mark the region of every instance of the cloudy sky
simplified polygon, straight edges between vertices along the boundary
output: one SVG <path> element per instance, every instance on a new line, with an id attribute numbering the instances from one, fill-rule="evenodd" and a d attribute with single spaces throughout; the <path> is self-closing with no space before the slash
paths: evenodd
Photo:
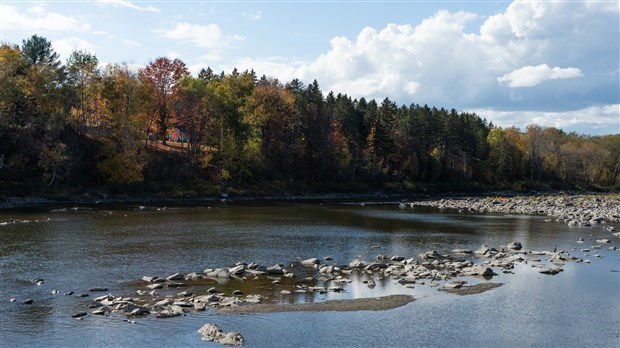
<path id="1" fill-rule="evenodd" d="M 415 103 L 475 112 L 498 125 L 523 127 L 532 123 L 593 135 L 620 133 L 620 5 L 618 1 L 445 1 L 341 1 L 319 0 L 291 1 L 127 1 L 123 0 L 63 1 L 20 1 L 0 0 L 0 35 L 2 41 L 19 44 L 27 37 L 38 34 L 51 40 L 56 50 L 65 58 L 75 49 L 92 50 L 103 64 L 125 62 L 141 66 L 160 56 L 182 59 L 194 74 L 207 65 L 217 72 L 250 69 L 285 82 L 297 77 L 308 84 L 317 78 L 323 91 L 343 92 L 352 96 L 381 99 L 388 97 L 401 105 Z"/>

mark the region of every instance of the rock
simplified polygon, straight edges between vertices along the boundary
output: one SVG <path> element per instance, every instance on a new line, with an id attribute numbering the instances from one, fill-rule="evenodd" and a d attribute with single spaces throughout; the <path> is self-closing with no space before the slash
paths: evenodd
<path id="1" fill-rule="evenodd" d="M 220 344 L 226 345 L 239 346 L 243 346 L 244 344 L 244 339 L 240 333 L 234 332 L 229 332 L 227 333 L 226 333 L 218 340 Z"/>
<path id="2" fill-rule="evenodd" d="M 78 318 L 83 317 L 87 315 L 87 312 L 79 312 L 74 314 L 70 317 L 74 318 Z"/>
<path id="3" fill-rule="evenodd" d="M 156 318 L 169 318 L 183 315 L 184 313 L 182 307 L 173 305 L 170 305 L 168 308 L 162 311 L 155 313 Z"/>
<path id="4" fill-rule="evenodd" d="M 494 275 L 494 273 L 492 269 L 488 267 L 477 265 L 473 265 L 475 266 L 464 268 L 462 269 L 461 274 L 464 275 L 476 275 L 485 277 L 489 277 Z"/>
<path id="5" fill-rule="evenodd" d="M 371 271 L 375 271 L 380 269 L 384 269 L 388 267 L 389 266 L 383 263 L 373 262 L 364 267 L 365 270 Z"/>
<path id="6" fill-rule="evenodd" d="M 215 278 L 221 278 L 226 279 L 230 278 L 230 273 L 228 270 L 228 269 L 223 268 L 219 268 L 214 270 L 208 271 L 210 272 L 205 271 L 205 275 L 208 277 Z"/>
<path id="7" fill-rule="evenodd" d="M 243 265 L 238 265 L 234 267 L 228 269 L 228 272 L 233 275 L 242 275 L 245 271 L 245 266 Z"/>
<path id="8" fill-rule="evenodd" d="M 218 291 L 219 290 L 214 287 L 212 287 L 208 289 L 207 292 L 211 294 L 217 293 Z"/>
<path id="9" fill-rule="evenodd" d="M 205 324 L 197 331 L 202 335 L 202 339 L 206 341 L 211 341 L 226 345 L 242 346 L 244 344 L 244 340 L 241 334 L 236 332 L 232 332 L 224 333 L 217 325 L 213 324 Z"/>
<path id="10" fill-rule="evenodd" d="M 455 254 L 465 255 L 466 254 L 472 254 L 473 252 L 472 250 L 466 249 L 455 249 L 451 251 Z"/>
<path id="11" fill-rule="evenodd" d="M 446 289 L 458 289 L 462 287 L 464 283 L 462 282 L 453 282 L 451 283 L 447 283 L 443 285 L 443 288 Z"/>
<path id="12" fill-rule="evenodd" d="M 166 279 L 170 281 L 184 280 L 184 275 L 180 273 L 175 273 L 175 274 L 168 276 Z"/>
<path id="13" fill-rule="evenodd" d="M 104 315 L 108 312 L 107 311 L 106 307 L 102 307 L 104 306 L 98 308 L 91 313 L 94 315 Z"/>
<path id="14" fill-rule="evenodd" d="M 330 261 L 334 259 L 330 256 L 325 256 L 323 259 L 326 261 Z"/>
<path id="15" fill-rule="evenodd" d="M 194 298 L 194 302 L 211 303 L 218 302 L 220 299 L 220 297 L 216 295 L 212 294 L 211 295 L 207 295 L 197 296 Z"/>
<path id="16" fill-rule="evenodd" d="M 339 268 L 335 266 L 331 265 L 327 266 L 324 266 L 319 269 L 319 272 L 323 274 L 331 274 L 335 272 L 339 271 Z"/>
<path id="17" fill-rule="evenodd" d="M 611 241 L 607 239 L 599 239 L 601 240 L 596 240 L 597 243 L 605 244 L 606 243 L 611 243 Z"/>
<path id="18" fill-rule="evenodd" d="M 205 277 L 202 275 L 196 273 L 196 272 L 192 272 L 185 275 L 184 280 L 197 280 L 202 279 Z"/>
<path id="19" fill-rule="evenodd" d="M 561 268 L 546 268 L 541 270 L 538 272 L 542 274 L 555 275 L 563 271 L 563 269 Z"/>
<path id="20" fill-rule="evenodd" d="M 93 287 L 95 288 L 91 288 L 87 291 L 92 292 L 103 292 L 108 291 L 108 288 L 102 287 Z"/>
<path id="21" fill-rule="evenodd" d="M 354 259 L 349 265 L 349 267 L 354 268 L 363 268 L 367 267 L 368 264 L 364 261 L 358 259 Z"/>
<path id="22" fill-rule="evenodd" d="M 257 304 L 262 302 L 263 301 L 263 297 L 260 295 L 249 295 L 245 297 L 245 302 L 251 304 Z"/>
<path id="23" fill-rule="evenodd" d="M 151 290 L 159 289 L 163 288 L 163 284 L 159 283 L 154 283 L 156 284 L 151 284 L 146 286 L 146 288 L 150 289 Z"/>
<path id="24" fill-rule="evenodd" d="M 28 304 L 28 305 L 33 303 L 33 300 L 30 298 L 25 299 L 22 303 L 24 304 Z"/>
<path id="25" fill-rule="evenodd" d="M 66 296 L 70 296 L 74 294 L 74 291 L 69 291 L 63 294 Z"/>
<path id="26" fill-rule="evenodd" d="M 194 310 L 199 311 L 204 311 L 206 308 L 206 304 L 199 302 L 194 302 L 193 305 Z"/>
<path id="27" fill-rule="evenodd" d="M 282 290 L 281 289 L 280 294 L 285 295 L 290 295 L 291 293 L 291 291 L 286 290 Z"/>
<path id="28" fill-rule="evenodd" d="M 367 283 L 367 286 L 372 289 L 373 288 L 377 285 L 376 284 L 374 280 L 373 279 L 369 279 Z"/>
<path id="29" fill-rule="evenodd" d="M 490 252 L 490 247 L 484 244 L 483 243 L 480 248 L 473 252 L 477 255 L 485 255 Z"/>
<path id="30" fill-rule="evenodd" d="M 281 265 L 273 265 L 275 266 L 267 267 L 266 269 L 266 273 L 272 275 L 282 275 L 285 273 L 286 273 L 284 269 Z"/>
<path id="31" fill-rule="evenodd" d="M 314 265 L 316 265 L 320 263 L 320 260 L 317 258 L 309 258 L 311 259 L 302 260 L 301 263 L 303 266 L 308 267 L 314 267 Z"/>
<path id="32" fill-rule="evenodd" d="M 507 247 L 508 249 L 517 250 L 521 250 L 522 248 L 522 244 L 520 242 L 516 242 L 516 241 L 508 244 Z"/>
<path id="33" fill-rule="evenodd" d="M 172 282 L 167 284 L 168 288 L 173 288 L 184 287 L 187 285 L 184 283 L 176 282 Z"/>
<path id="34" fill-rule="evenodd" d="M 167 299 L 163 299 L 155 303 L 153 306 L 160 306 L 162 307 L 167 306 L 173 303 L 173 300 L 168 298 Z"/>
<path id="35" fill-rule="evenodd" d="M 238 296 L 242 295 L 244 293 L 240 290 L 234 290 L 233 293 L 233 295 Z"/>

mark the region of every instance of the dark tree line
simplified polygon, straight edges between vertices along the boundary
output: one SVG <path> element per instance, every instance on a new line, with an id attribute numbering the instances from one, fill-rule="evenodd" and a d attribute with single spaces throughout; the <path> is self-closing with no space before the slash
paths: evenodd
<path id="1" fill-rule="evenodd" d="M 474 114 L 415 104 L 399 106 L 388 98 L 381 101 L 352 98 L 345 94 L 323 93 L 316 80 L 307 85 L 297 79 L 286 83 L 247 71 L 216 74 L 209 68 L 192 77 L 182 61 L 159 57 L 138 71 L 125 64 L 111 64 L 102 67 L 94 54 L 76 50 L 63 65 L 47 39 L 35 35 L 23 41 L 22 45 L 1 44 L 0 52 L 0 196 L 57 192 L 117 191 L 206 194 L 226 190 L 267 193 L 318 191 L 351 191 L 495 188 L 521 188 L 531 185 L 550 185 L 558 187 L 616 187 L 620 185 L 620 135 L 592 137 L 531 125 L 524 130 L 496 127 Z"/>

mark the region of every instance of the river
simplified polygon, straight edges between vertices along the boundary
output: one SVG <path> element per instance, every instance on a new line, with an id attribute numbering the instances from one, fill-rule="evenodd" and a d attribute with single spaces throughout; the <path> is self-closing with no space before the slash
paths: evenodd
<path id="1" fill-rule="evenodd" d="M 578 346 L 612 347 L 620 344 L 620 252 L 607 249 L 620 241 L 600 226 L 570 228 L 564 224 L 544 222 L 545 217 L 537 216 L 463 214 L 420 207 L 400 209 L 397 204 L 214 204 L 197 207 L 144 207 L 132 206 L 53 208 L 0 211 L 0 347 L 70 347 L 217 346 L 203 341 L 197 331 L 204 323 L 216 323 L 225 331 L 238 331 L 244 336 L 247 347 L 358 347 L 363 346 L 418 347 L 555 347 Z M 99 316 L 89 315 L 82 320 L 74 320 L 70 315 L 85 309 L 88 300 L 75 296 L 93 287 L 107 287 L 115 295 L 130 295 L 138 281 L 144 275 L 168 275 L 178 272 L 200 272 L 206 268 L 227 267 L 241 261 L 270 265 L 314 257 L 331 256 L 335 264 L 347 264 L 356 258 L 372 260 L 379 254 L 412 257 L 429 250 L 447 253 L 456 248 L 475 249 L 484 243 L 497 247 L 518 240 L 529 250 L 562 249 L 583 258 L 582 248 L 589 248 L 602 238 L 610 239 L 612 243 L 587 253 L 591 263 L 567 263 L 559 275 L 543 275 L 528 264 L 517 264 L 512 275 L 497 270 L 492 282 L 502 282 L 503 286 L 481 294 L 460 296 L 439 291 L 425 283 L 408 289 L 391 279 L 380 280 L 372 290 L 358 280 L 346 285 L 343 293 L 330 293 L 309 297 L 296 294 L 284 296 L 274 293 L 269 300 L 273 302 L 297 302 L 374 297 L 392 294 L 411 294 L 416 300 L 402 307 L 385 311 L 243 314 L 218 314 L 211 310 L 189 313 L 185 316 L 165 319 L 148 316 L 135 319 L 135 324 L 127 323 L 122 315 Z M 32 283 L 35 277 L 45 281 L 38 286 Z M 27 298 L 34 300 L 30 305 L 21 303 Z M 584 244 L 575 243 L 584 237 Z"/>

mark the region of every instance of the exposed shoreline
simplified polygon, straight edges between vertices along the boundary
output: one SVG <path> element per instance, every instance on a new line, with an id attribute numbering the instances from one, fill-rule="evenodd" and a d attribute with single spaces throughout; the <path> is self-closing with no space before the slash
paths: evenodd
<path id="1" fill-rule="evenodd" d="M 217 314 L 236 314 L 259 313 L 294 312 L 315 312 L 336 311 L 340 312 L 349 311 L 377 311 L 393 309 L 403 306 L 415 300 L 414 296 L 406 295 L 390 295 L 388 296 L 369 298 L 361 298 L 346 300 L 329 300 L 324 302 L 320 302 L 296 304 L 252 304 L 240 306 L 228 307 L 221 307 L 217 309 Z"/>

